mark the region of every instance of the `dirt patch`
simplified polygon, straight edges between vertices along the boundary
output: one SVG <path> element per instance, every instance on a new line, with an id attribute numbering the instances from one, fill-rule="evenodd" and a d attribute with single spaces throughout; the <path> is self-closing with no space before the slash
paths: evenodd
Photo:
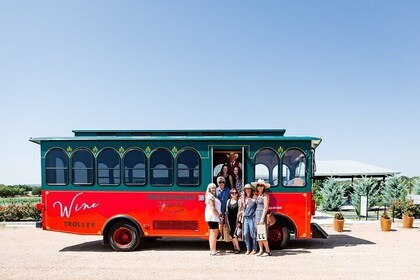
<path id="1" fill-rule="evenodd" d="M 294 240 L 286 250 L 273 251 L 273 256 L 264 258 L 251 256 L 227 254 L 217 257 L 210 256 L 207 241 L 199 239 L 165 239 L 144 243 L 141 250 L 127 253 L 114 252 L 109 246 L 103 246 L 99 236 L 84 236 L 44 231 L 34 228 L 0 228 L 0 279 L 108 279 L 112 278 L 129 279 L 217 279 L 232 277 L 240 279 L 312 279 L 419 279 L 420 267 L 418 261 L 420 257 L 420 235 L 419 222 L 416 220 L 414 229 L 403 229 L 400 223 L 394 224 L 391 232 L 381 232 L 379 222 L 347 225 L 343 233 L 335 233 L 330 225 L 322 226 L 330 235 L 329 239 Z M 219 243 L 218 248 L 222 250 L 230 249 L 230 244 Z"/>

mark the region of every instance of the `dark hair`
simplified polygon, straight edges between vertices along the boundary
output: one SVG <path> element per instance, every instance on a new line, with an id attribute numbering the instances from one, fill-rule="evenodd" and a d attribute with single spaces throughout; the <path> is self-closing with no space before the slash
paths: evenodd
<path id="1" fill-rule="evenodd" d="M 266 185 L 261 184 L 259 184 L 263 186 L 263 189 L 262 194 L 264 194 L 266 189 L 265 186 Z M 258 192 L 259 194 L 258 185 L 257 183 L 257 188 L 256 189 Z"/>
<path id="2" fill-rule="evenodd" d="M 238 170 L 238 177 L 241 178 L 242 178 L 242 172 L 240 167 L 236 166 L 235 168 L 234 166 L 234 170 L 236 167 Z M 234 173 L 233 176 L 235 176 Z"/>
<path id="3" fill-rule="evenodd" d="M 250 188 L 246 188 L 242 190 L 244 191 L 243 192 L 244 198 L 247 198 L 248 196 L 246 192 L 247 189 L 250 189 L 251 190 L 249 198 L 250 197 L 251 199 L 253 196 L 254 189 Z"/>
<path id="4" fill-rule="evenodd" d="M 218 172 L 218 176 L 223 176 L 223 169 L 226 165 L 227 171 L 228 169 L 228 165 L 227 164 L 223 164 L 221 169 L 219 173 Z M 227 173 L 229 176 L 228 170 Z"/>

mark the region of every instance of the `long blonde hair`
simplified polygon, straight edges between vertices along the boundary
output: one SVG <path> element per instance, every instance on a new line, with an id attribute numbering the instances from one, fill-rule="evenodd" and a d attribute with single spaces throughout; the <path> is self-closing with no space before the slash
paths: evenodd
<path id="1" fill-rule="evenodd" d="M 216 184 L 212 183 L 209 183 L 207 187 L 206 194 L 206 198 L 208 194 L 212 194 L 210 195 L 214 196 L 211 192 L 211 188 L 217 188 Z"/>

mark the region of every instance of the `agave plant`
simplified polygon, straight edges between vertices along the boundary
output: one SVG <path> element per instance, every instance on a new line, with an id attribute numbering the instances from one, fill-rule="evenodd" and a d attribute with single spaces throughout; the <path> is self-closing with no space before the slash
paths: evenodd
<path id="1" fill-rule="evenodd" d="M 344 220 L 344 216 L 341 212 L 337 212 L 336 214 L 335 212 L 334 219 L 339 220 Z"/>

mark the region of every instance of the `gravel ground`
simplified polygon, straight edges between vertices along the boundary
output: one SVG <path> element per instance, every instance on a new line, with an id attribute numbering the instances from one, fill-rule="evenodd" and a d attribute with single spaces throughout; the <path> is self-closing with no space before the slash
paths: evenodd
<path id="1" fill-rule="evenodd" d="M 330 225 L 322 226 L 330 235 L 330 239 L 294 240 L 287 249 L 273 252 L 273 256 L 264 258 L 252 256 L 226 254 L 214 257 L 209 255 L 207 240 L 166 239 L 145 243 L 141 250 L 127 253 L 114 252 L 109 246 L 102 246 L 100 236 L 83 236 L 44 231 L 34 228 L 18 228 L 0 227 L 0 279 L 113 279 L 222 279 L 226 278 L 245 279 L 258 279 L 262 278 L 285 279 L 420 279 L 420 222 L 416 220 L 414 229 L 403 229 L 399 222 L 393 224 L 393 232 L 381 232 L 379 222 L 346 225 L 344 233 L 335 233 Z M 229 244 L 219 242 L 218 249 L 230 249 Z"/>

